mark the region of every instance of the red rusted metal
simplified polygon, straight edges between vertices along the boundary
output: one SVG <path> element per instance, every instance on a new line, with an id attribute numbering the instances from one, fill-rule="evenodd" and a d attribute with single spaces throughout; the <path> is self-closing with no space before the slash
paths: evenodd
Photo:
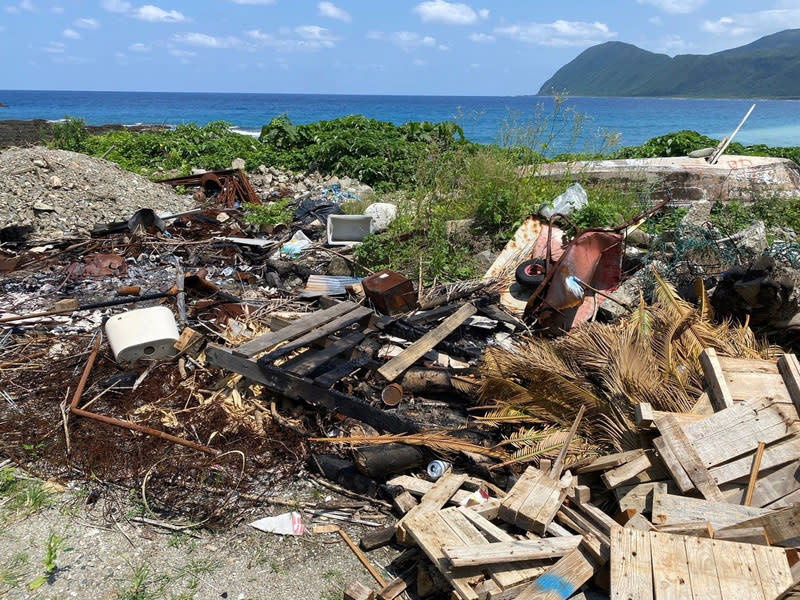
<path id="1" fill-rule="evenodd" d="M 158 182 L 173 186 L 201 186 L 208 195 L 213 195 L 216 189 L 220 190 L 217 200 L 217 204 L 229 208 L 234 208 L 238 204 L 263 204 L 250 183 L 244 171 L 236 169 L 210 171 L 202 174 L 162 180 Z"/>

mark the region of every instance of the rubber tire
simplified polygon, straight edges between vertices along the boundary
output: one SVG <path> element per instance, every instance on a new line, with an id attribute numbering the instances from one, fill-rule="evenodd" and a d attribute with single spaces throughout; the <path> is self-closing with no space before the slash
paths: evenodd
<path id="1" fill-rule="evenodd" d="M 517 268 L 515 274 L 516 281 L 522 286 L 535 288 L 541 284 L 545 278 L 546 262 L 541 259 L 535 259 L 521 263 Z"/>

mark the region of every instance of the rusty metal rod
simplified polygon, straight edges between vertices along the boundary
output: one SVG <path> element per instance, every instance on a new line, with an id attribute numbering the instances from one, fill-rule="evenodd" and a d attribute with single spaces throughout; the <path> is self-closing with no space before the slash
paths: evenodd
<path id="1" fill-rule="evenodd" d="M 100 348 L 101 336 L 97 334 L 91 353 L 74 394 L 69 408 L 70 413 L 122 428 L 135 431 L 159 438 L 203 452 L 214 456 L 218 455 L 218 451 L 197 443 L 145 426 L 136 423 L 125 421 L 79 409 L 77 405 L 86 387 L 87 382 Z"/>

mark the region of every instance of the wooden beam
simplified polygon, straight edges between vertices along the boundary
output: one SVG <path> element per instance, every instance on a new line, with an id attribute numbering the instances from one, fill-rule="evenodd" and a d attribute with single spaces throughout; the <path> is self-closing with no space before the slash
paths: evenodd
<path id="1" fill-rule="evenodd" d="M 374 407 L 366 401 L 315 385 L 312 381 L 285 372 L 273 367 L 262 367 L 254 360 L 234 355 L 231 350 L 214 344 L 209 344 L 206 349 L 206 358 L 208 366 L 229 370 L 239 374 L 250 380 L 263 385 L 270 390 L 295 400 L 301 400 L 342 415 L 357 419 L 377 429 L 394 433 L 413 432 L 419 431 L 419 427 L 414 423 L 393 413 Z"/>
<path id="2" fill-rule="evenodd" d="M 800 414 L 800 364 L 797 358 L 794 354 L 786 354 L 778 359 L 778 368 L 784 380 L 784 383 L 795 407 Z"/>
<path id="3" fill-rule="evenodd" d="M 668 414 L 655 416 L 655 421 L 663 440 L 670 448 L 672 452 L 696 487 L 706 499 L 719 502 L 725 501 L 719 488 L 676 419 Z"/>
<path id="4" fill-rule="evenodd" d="M 780 545 L 788 541 L 800 538 L 800 504 L 794 505 L 777 511 L 771 512 L 724 527 L 723 531 L 760 527 L 764 529 L 771 545 Z"/>
<path id="5" fill-rule="evenodd" d="M 743 504 L 746 506 L 750 506 L 753 498 L 756 482 L 765 448 L 765 445 L 762 441 L 757 448 L 753 462 L 751 473 L 748 483 L 746 494 Z"/>
<path id="6" fill-rule="evenodd" d="M 707 348 L 700 354 L 700 360 L 710 392 L 709 396 L 714 407 L 717 411 L 734 406 L 733 397 L 728 386 L 721 366 L 718 359 L 716 351 L 712 348 Z"/>
<path id="7" fill-rule="evenodd" d="M 660 493 L 654 490 L 652 521 L 654 525 L 678 524 L 698 522 L 710 522 L 714 529 L 725 527 L 746 521 L 769 513 L 770 511 L 766 509 L 716 502 L 711 502 L 699 499 Z"/>
<path id="8" fill-rule="evenodd" d="M 314 312 L 277 331 L 269 332 L 239 346 L 232 352 L 238 356 L 249 358 L 282 342 L 290 340 L 306 333 L 332 320 L 357 308 L 357 304 L 350 302 L 343 302 L 324 310 Z"/>
<path id="9" fill-rule="evenodd" d="M 576 535 L 572 536 L 542 539 L 533 539 L 502 542 L 496 542 L 478 546 L 444 546 L 443 551 L 454 567 L 477 566 L 500 564 L 529 560 L 538 560 L 564 556 L 579 546 L 583 536 Z"/>
<path id="10" fill-rule="evenodd" d="M 564 600 L 570 597 L 595 574 L 595 566 L 593 561 L 582 548 L 578 548 L 562 558 L 545 573 L 528 586 L 517 596 L 515 600 Z"/>
<path id="11" fill-rule="evenodd" d="M 550 477 L 553 479 L 560 479 L 562 470 L 569 448 L 576 433 L 581 420 L 585 412 L 585 405 L 582 404 L 565 439 L 560 451 L 550 470 Z"/>
<path id="12" fill-rule="evenodd" d="M 383 365 L 377 372 L 388 381 L 393 381 L 420 358 L 459 327 L 466 319 L 475 314 L 477 310 L 474 305 L 467 303 L 438 326 L 413 343 L 400 354 Z"/>
<path id="13" fill-rule="evenodd" d="M 397 524 L 397 540 L 402 544 L 406 544 L 408 540 L 408 535 L 407 524 L 423 515 L 440 510 L 459 489 L 466 479 L 466 474 L 454 474 L 451 472 L 447 472 L 436 481 L 432 487 L 422 498 L 419 504 L 413 507 Z"/>

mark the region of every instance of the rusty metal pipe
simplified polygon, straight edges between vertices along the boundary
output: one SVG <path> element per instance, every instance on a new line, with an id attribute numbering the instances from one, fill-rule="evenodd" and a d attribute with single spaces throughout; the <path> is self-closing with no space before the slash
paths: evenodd
<path id="1" fill-rule="evenodd" d="M 159 438 L 203 452 L 214 456 L 218 455 L 218 451 L 205 446 L 146 426 L 101 415 L 78 408 L 77 405 L 86 387 L 89 375 L 99 352 L 101 336 L 97 335 L 90 355 L 72 399 L 70 406 L 70 413 L 118 427 L 135 431 Z"/>

